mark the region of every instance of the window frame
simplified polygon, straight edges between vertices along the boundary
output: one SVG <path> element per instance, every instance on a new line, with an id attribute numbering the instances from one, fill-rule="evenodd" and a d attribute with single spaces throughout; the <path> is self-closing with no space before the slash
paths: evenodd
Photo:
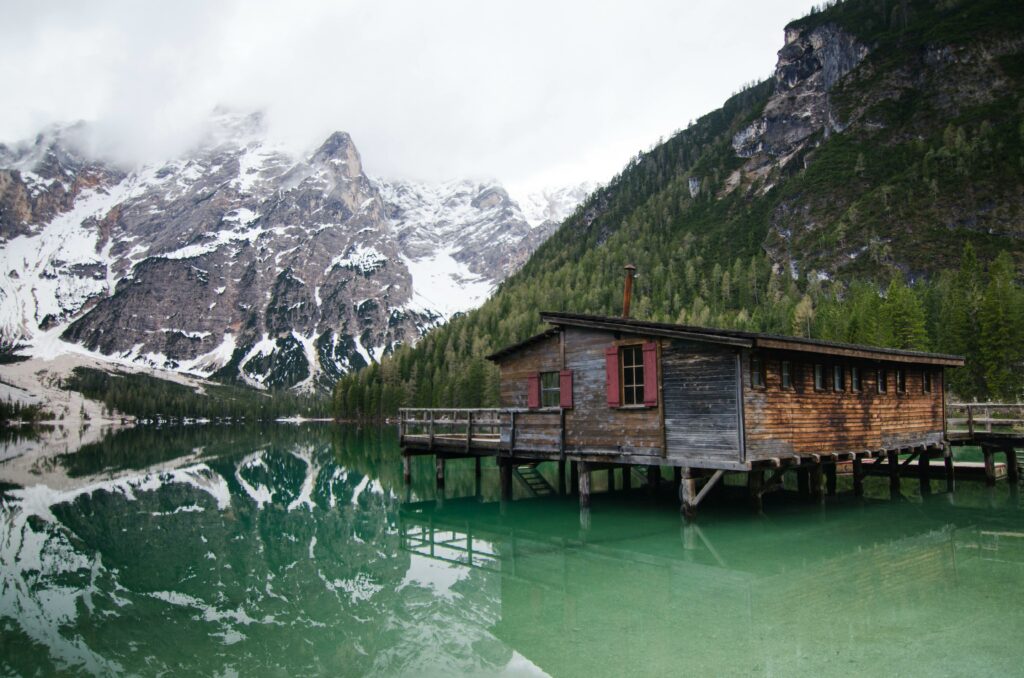
<path id="1" fill-rule="evenodd" d="M 933 386 L 932 371 L 926 368 L 922 370 L 922 392 L 925 394 L 931 394 L 933 391 Z"/>
<path id="2" fill-rule="evenodd" d="M 751 387 L 757 389 L 766 389 L 766 362 L 760 354 L 755 352 L 750 354 L 750 377 Z"/>
<path id="3" fill-rule="evenodd" d="M 883 367 L 878 367 L 876 370 L 876 392 L 879 394 L 888 394 L 888 369 Z"/>
<path id="4" fill-rule="evenodd" d="M 620 407 L 627 408 L 639 408 L 648 407 L 645 403 L 644 356 L 643 343 L 619 345 L 618 356 Z M 637 362 L 626 366 L 626 354 L 637 357 Z M 628 385 L 626 379 L 627 368 L 635 381 Z M 633 403 L 627 399 L 627 391 L 632 395 Z"/>
<path id="5" fill-rule="evenodd" d="M 896 392 L 899 394 L 904 394 L 907 392 L 906 373 L 906 369 L 898 366 L 895 371 L 896 373 Z"/>
<path id="6" fill-rule="evenodd" d="M 814 390 L 817 392 L 828 392 L 828 382 L 825 376 L 825 363 L 814 363 L 813 370 L 814 380 Z"/>
<path id="7" fill-rule="evenodd" d="M 850 365 L 850 392 L 859 393 L 863 391 L 863 377 L 860 366 L 855 365 Z"/>
<path id="8" fill-rule="evenodd" d="M 795 390 L 793 374 L 793 362 L 789 360 L 780 360 L 780 390 Z"/>
<path id="9" fill-rule="evenodd" d="M 833 392 L 841 393 L 845 392 L 845 368 L 842 363 L 832 364 L 831 386 Z"/>
<path id="10" fill-rule="evenodd" d="M 554 371 L 543 371 L 539 373 L 540 401 L 540 409 L 555 409 L 560 407 L 561 403 L 561 395 L 560 372 L 556 370 Z M 546 380 L 553 380 L 554 386 L 545 385 Z M 554 399 L 553 404 L 548 402 L 552 393 Z"/>

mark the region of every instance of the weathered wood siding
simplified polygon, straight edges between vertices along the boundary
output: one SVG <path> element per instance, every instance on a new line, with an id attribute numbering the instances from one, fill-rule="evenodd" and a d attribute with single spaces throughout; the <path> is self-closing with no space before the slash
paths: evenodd
<path id="1" fill-rule="evenodd" d="M 557 371 L 561 369 L 559 338 L 557 335 L 542 340 L 504 358 L 499 362 L 500 378 L 500 397 L 501 407 L 527 408 L 528 381 L 529 376 L 540 372 Z"/>
<path id="2" fill-rule="evenodd" d="M 765 351 L 760 353 L 765 365 L 765 387 L 756 389 L 751 384 L 750 351 L 743 351 L 743 381 L 746 458 L 750 460 L 780 455 L 841 452 L 888 449 L 917 445 L 941 443 L 943 435 L 943 374 L 941 368 L 904 364 L 906 372 L 906 391 L 897 393 L 895 374 L 898 365 L 848 360 L 829 360 L 825 355 L 817 360 L 810 354 L 788 354 Z M 825 366 L 829 390 L 815 391 L 813 366 L 817 361 Z M 780 362 L 788 359 L 794 368 L 792 389 L 781 389 Z M 843 367 L 844 391 L 831 391 L 832 366 L 837 364 Z M 877 394 L 877 369 L 880 365 L 888 370 L 888 393 Z M 860 392 L 851 391 L 851 368 L 854 364 L 861 369 L 862 388 Z M 931 393 L 923 393 L 923 372 L 926 368 L 932 375 Z"/>
<path id="3" fill-rule="evenodd" d="M 587 454 L 612 453 L 657 455 L 663 454 L 662 402 L 654 407 L 609 407 L 607 402 L 605 368 L 605 349 L 611 345 L 637 344 L 653 339 L 640 335 L 624 335 L 618 340 L 612 332 L 568 327 L 563 329 L 565 344 L 565 368 L 573 371 L 574 387 L 574 409 L 566 411 L 566 443 L 569 450 Z"/>
<path id="4" fill-rule="evenodd" d="M 702 459 L 740 461 L 739 396 L 736 349 L 700 343 L 674 340 L 663 345 L 662 360 L 667 457 L 677 459 Z"/>

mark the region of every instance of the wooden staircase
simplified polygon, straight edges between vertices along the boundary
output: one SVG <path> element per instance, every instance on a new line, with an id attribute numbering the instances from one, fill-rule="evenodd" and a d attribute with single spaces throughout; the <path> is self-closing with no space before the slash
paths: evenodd
<path id="1" fill-rule="evenodd" d="M 551 496 L 557 493 L 555 489 L 544 477 L 537 469 L 539 462 L 532 463 L 515 466 L 515 475 L 527 488 L 533 496 Z"/>

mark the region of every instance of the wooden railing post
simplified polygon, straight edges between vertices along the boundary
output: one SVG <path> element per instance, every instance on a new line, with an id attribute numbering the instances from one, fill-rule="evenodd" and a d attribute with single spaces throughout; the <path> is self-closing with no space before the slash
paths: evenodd
<path id="1" fill-rule="evenodd" d="M 468 452 L 471 448 L 472 442 L 473 417 L 473 413 L 470 409 L 467 413 L 467 428 L 466 449 Z"/>
<path id="2" fill-rule="evenodd" d="M 985 427 L 986 432 L 991 432 L 992 428 L 991 412 L 991 408 L 985 407 L 984 411 L 985 423 L 986 429 Z"/>
<path id="3" fill-rule="evenodd" d="M 430 409 L 429 414 L 429 445 L 432 450 L 434 446 L 435 430 L 434 411 Z"/>
<path id="4" fill-rule="evenodd" d="M 969 404 L 967 405 L 968 421 L 968 428 L 969 436 L 974 437 L 973 405 Z"/>

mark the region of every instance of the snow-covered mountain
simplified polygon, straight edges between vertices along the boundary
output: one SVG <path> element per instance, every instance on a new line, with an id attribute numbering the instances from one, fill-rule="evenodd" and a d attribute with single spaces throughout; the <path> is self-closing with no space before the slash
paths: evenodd
<path id="1" fill-rule="evenodd" d="M 378 359 L 399 344 L 413 342 L 435 323 L 481 303 L 499 281 L 515 270 L 584 196 L 587 186 L 525 198 L 526 212 L 495 182 L 458 181 L 435 185 L 368 178 L 350 136 L 335 131 L 310 155 L 298 158 L 267 141 L 261 115 L 238 116 L 219 111 L 206 138 L 191 152 L 168 162 L 125 171 L 81 153 L 84 125 L 54 128 L 26 143 L 0 148 L 0 336 L 7 342 L 26 342 L 37 356 L 81 349 L 113 359 L 210 376 L 235 377 L 256 387 L 329 385 L 339 374 Z"/>

